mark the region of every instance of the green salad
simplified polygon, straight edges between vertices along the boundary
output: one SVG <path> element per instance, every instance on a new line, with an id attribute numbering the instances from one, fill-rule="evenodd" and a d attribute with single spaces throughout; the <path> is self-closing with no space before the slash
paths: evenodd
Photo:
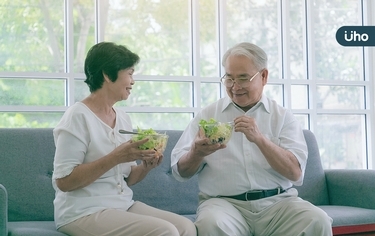
<path id="1" fill-rule="evenodd" d="M 210 139 L 211 144 L 220 143 L 226 144 L 229 140 L 231 136 L 233 127 L 234 126 L 229 123 L 225 123 L 219 122 L 212 118 L 208 120 L 201 119 L 199 123 L 199 124 L 203 129 L 205 133 L 205 136 Z"/>
<path id="2" fill-rule="evenodd" d="M 163 152 L 167 144 L 168 138 L 169 137 L 165 134 L 160 134 L 151 128 L 149 129 L 143 130 L 138 127 L 137 128 L 137 132 L 139 133 L 132 136 L 132 141 L 139 141 L 148 138 L 149 140 L 145 143 L 139 146 L 139 149 L 144 150 L 154 149 L 154 150 Z"/>

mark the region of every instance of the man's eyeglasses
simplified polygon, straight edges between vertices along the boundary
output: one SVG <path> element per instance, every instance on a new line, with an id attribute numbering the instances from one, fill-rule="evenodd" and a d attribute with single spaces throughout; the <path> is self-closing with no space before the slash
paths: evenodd
<path id="1" fill-rule="evenodd" d="M 235 79 L 234 79 L 230 77 L 226 74 L 220 79 L 223 85 L 229 88 L 233 86 L 235 82 L 237 85 L 241 87 L 245 87 L 249 85 L 250 83 L 262 70 L 261 70 L 257 72 L 257 73 L 250 77 L 251 76 L 242 76 Z"/>

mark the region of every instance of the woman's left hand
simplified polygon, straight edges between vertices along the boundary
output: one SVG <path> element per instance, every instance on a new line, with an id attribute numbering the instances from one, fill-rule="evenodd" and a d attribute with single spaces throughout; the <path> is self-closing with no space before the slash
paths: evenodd
<path id="1" fill-rule="evenodd" d="M 147 169 L 152 169 L 156 167 L 162 162 L 163 156 L 162 154 L 158 156 L 155 156 L 155 157 L 151 159 L 145 160 L 142 161 L 143 166 Z"/>

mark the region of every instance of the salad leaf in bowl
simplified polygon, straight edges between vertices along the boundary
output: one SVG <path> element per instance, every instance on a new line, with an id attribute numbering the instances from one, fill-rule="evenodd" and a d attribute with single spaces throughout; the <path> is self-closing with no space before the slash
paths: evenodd
<path id="1" fill-rule="evenodd" d="M 210 139 L 210 144 L 217 144 L 215 143 L 227 144 L 231 137 L 233 129 L 233 122 L 219 122 L 212 118 L 208 120 L 201 119 L 199 123 L 199 126 L 203 128 L 206 137 Z"/>
<path id="2" fill-rule="evenodd" d="M 159 155 L 163 153 L 166 147 L 168 140 L 169 136 L 166 134 L 162 134 L 158 133 L 154 130 L 151 128 L 146 130 L 142 130 L 138 127 L 137 132 L 138 130 L 138 134 L 134 134 L 131 139 L 133 141 L 139 141 L 148 138 L 149 140 L 145 143 L 139 146 L 139 149 L 144 150 L 148 150 L 153 149 L 159 153 Z"/>

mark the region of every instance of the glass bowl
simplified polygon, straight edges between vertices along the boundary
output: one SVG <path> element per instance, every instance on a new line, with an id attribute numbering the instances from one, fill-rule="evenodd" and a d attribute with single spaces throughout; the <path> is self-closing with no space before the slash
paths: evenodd
<path id="1" fill-rule="evenodd" d="M 232 135 L 233 129 L 233 122 L 218 122 L 214 124 L 210 124 L 198 125 L 203 128 L 206 137 L 210 139 L 209 144 L 214 144 L 218 143 L 223 144 L 227 144 L 229 141 Z"/>
<path id="2" fill-rule="evenodd" d="M 134 134 L 131 139 L 133 140 L 131 141 L 139 141 L 148 138 L 149 140 L 145 143 L 139 146 L 139 149 L 144 150 L 148 150 L 153 149 L 159 153 L 162 154 L 166 148 L 169 136 L 166 134 Z"/>

